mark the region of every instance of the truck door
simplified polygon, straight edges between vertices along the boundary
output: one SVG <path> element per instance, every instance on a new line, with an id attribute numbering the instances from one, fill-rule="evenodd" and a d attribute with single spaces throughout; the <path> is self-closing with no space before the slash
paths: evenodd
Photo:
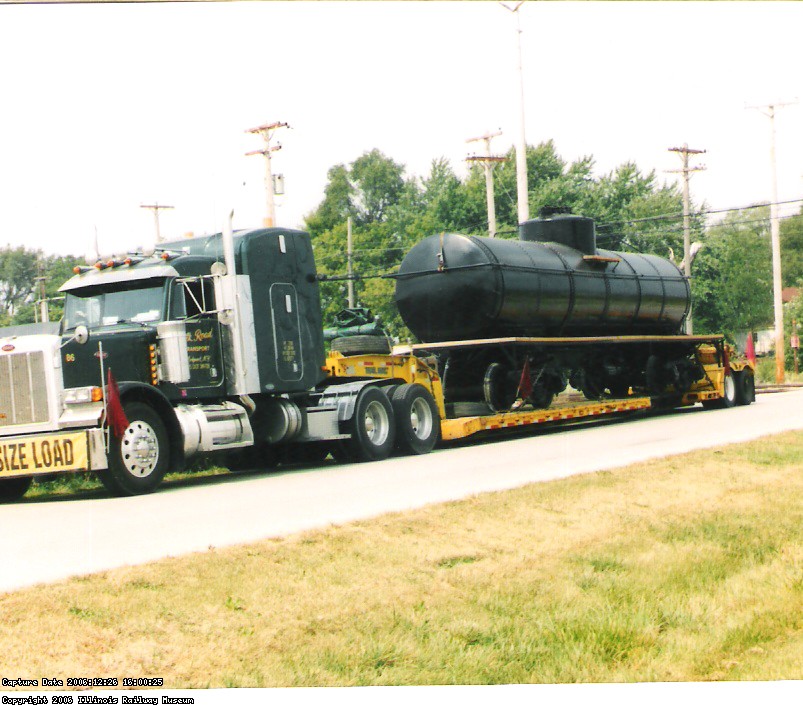
<path id="1" fill-rule="evenodd" d="M 301 380 L 303 374 L 303 360 L 302 343 L 300 335 L 301 327 L 299 316 L 298 298 L 295 286 L 288 283 L 273 283 L 270 288 L 270 299 L 273 323 L 273 335 L 275 343 L 275 363 L 277 375 L 281 381 L 290 382 Z"/>
<path id="2" fill-rule="evenodd" d="M 215 305 L 213 284 L 209 278 L 187 278 L 174 284 L 171 301 L 171 318 L 185 321 L 190 374 L 190 379 L 179 387 L 199 394 L 210 388 L 218 388 L 224 383 L 224 372 L 220 324 L 214 314 Z"/>

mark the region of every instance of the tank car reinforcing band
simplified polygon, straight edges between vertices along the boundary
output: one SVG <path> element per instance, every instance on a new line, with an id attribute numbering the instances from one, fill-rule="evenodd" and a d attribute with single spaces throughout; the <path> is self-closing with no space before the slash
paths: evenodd
<path id="1" fill-rule="evenodd" d="M 575 308 L 576 298 L 575 273 L 564 256 L 549 242 L 539 243 L 558 257 L 563 266 L 568 278 L 569 288 L 569 300 L 567 304 L 565 314 L 560 324 L 557 328 L 558 332 L 562 333 L 568 321 L 570 320 Z M 608 308 L 608 301 L 605 302 L 605 312 Z"/>

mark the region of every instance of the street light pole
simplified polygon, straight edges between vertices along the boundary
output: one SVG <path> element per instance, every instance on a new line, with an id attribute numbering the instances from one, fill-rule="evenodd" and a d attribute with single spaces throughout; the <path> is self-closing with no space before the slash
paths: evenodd
<path id="1" fill-rule="evenodd" d="M 519 11 L 524 2 L 520 1 L 513 8 L 502 2 L 500 4 L 516 16 L 516 23 L 518 59 L 520 131 L 518 143 L 516 147 L 517 191 L 518 219 L 519 224 L 529 220 L 528 188 L 526 146 L 523 65 L 521 39 L 522 34 Z"/>

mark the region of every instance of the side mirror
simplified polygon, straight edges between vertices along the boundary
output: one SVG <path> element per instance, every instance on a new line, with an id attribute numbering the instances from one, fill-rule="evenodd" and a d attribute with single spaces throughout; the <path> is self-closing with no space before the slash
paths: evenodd
<path id="1" fill-rule="evenodd" d="M 89 339 L 89 331 L 86 325 L 81 324 L 76 327 L 73 337 L 73 340 L 77 342 L 79 345 L 83 345 L 87 343 Z"/>
<path id="2" fill-rule="evenodd" d="M 66 341 L 61 344 L 60 348 L 62 348 L 70 343 L 74 341 L 81 345 L 85 345 L 88 341 L 90 336 L 89 331 L 86 325 L 81 324 L 76 327 L 72 336 Z"/>

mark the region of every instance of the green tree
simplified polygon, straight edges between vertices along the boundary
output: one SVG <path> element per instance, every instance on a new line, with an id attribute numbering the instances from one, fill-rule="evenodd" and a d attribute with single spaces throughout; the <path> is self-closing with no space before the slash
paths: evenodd
<path id="1" fill-rule="evenodd" d="M 315 211 L 305 217 L 307 229 L 313 234 L 322 233 L 333 228 L 355 214 L 352 202 L 356 190 L 351 183 L 348 169 L 344 165 L 340 164 L 330 168 L 327 174 L 328 181 L 324 191 L 324 199 Z"/>
<path id="2" fill-rule="evenodd" d="M 788 370 L 794 370 L 795 353 L 797 354 L 798 366 L 800 372 L 803 359 L 800 348 L 796 352 L 791 346 L 791 335 L 796 334 L 799 340 L 803 335 L 803 277 L 795 282 L 795 286 L 799 289 L 799 294 L 784 306 L 785 343 L 786 359 L 785 363 Z"/>
<path id="3" fill-rule="evenodd" d="M 607 249 L 646 252 L 668 257 L 671 248 L 676 253 L 682 242 L 682 196 L 677 187 L 667 185 L 657 186 L 654 171 L 644 175 L 633 162 L 628 162 L 621 165 L 592 184 L 586 197 L 582 203 L 584 214 L 597 220 L 599 245 Z M 698 223 L 698 236 L 701 229 Z"/>
<path id="4" fill-rule="evenodd" d="M 783 287 L 789 287 L 796 286 L 799 281 L 803 279 L 803 206 L 800 214 L 782 220 L 780 224 L 780 233 Z"/>
<path id="5" fill-rule="evenodd" d="M 8 246 L 0 250 L 0 307 L 4 315 L 12 320 L 17 311 L 32 295 L 38 274 L 38 253 L 22 247 L 12 248 Z"/>
<path id="6" fill-rule="evenodd" d="M 472 203 L 466 185 L 458 178 L 447 159 L 442 157 L 432 161 L 430 173 L 422 182 L 421 204 L 422 210 L 417 226 L 424 228 L 423 232 L 429 234 L 441 231 L 471 233 L 477 231 L 479 215 L 476 203 Z M 484 222 L 480 221 L 480 228 L 484 227 Z"/>
<path id="7" fill-rule="evenodd" d="M 45 284 L 45 295 L 48 301 L 50 321 L 59 321 L 64 306 L 57 289 L 73 274 L 72 268 L 79 259 L 73 256 L 45 256 L 41 251 L 31 250 L 21 247 L 14 248 L 6 247 L 0 251 L 0 324 L 4 325 L 30 323 L 36 321 L 38 317 L 36 302 L 40 296 L 38 278 L 43 276 Z"/>
<path id="8" fill-rule="evenodd" d="M 379 150 L 375 149 L 364 154 L 351 164 L 350 176 L 356 192 L 352 200 L 357 212 L 357 220 L 361 223 L 371 223 L 385 220 L 389 208 L 398 201 L 402 194 L 405 184 L 403 175 L 405 167 L 382 154 Z"/>
<path id="9" fill-rule="evenodd" d="M 739 211 L 729 214 L 721 223 L 712 227 L 704 239 L 704 245 L 695 259 L 692 280 L 695 332 L 704 333 L 724 333 L 732 338 L 738 331 L 755 330 L 771 325 L 773 319 L 772 288 L 772 273 L 768 208 Z"/>
<path id="10" fill-rule="evenodd" d="M 328 181 L 321 204 L 305 220 L 312 237 L 319 273 L 334 277 L 346 274 L 346 218 L 352 216 L 355 272 L 362 277 L 355 284 L 358 303 L 381 315 L 390 332 L 403 338 L 408 335 L 392 303 L 393 281 L 380 276 L 396 270 L 406 252 L 420 239 L 441 231 L 483 235 L 487 233 L 486 191 L 484 171 L 478 167 L 471 168 L 465 180 L 458 177 L 446 158 L 433 159 L 428 175 L 422 179 L 405 178 L 405 167 L 375 149 L 362 155 L 349 165 L 337 165 L 328 171 Z M 630 162 L 597 179 L 593 176 L 594 158 L 588 155 L 568 164 L 558 155 L 553 141 L 527 147 L 529 203 L 534 218 L 543 206 L 570 208 L 573 213 L 593 218 L 599 223 L 599 247 L 652 252 L 667 258 L 671 247 L 676 253 L 682 253 L 681 196 L 676 186 L 657 186 L 654 172 L 643 174 Z M 494 177 L 498 231 L 501 237 L 516 237 L 518 220 L 515 151 L 510 149 L 507 160 L 496 167 Z M 326 322 L 346 305 L 346 282 L 324 281 L 321 288 Z M 703 225 L 697 220 L 695 240 Z"/>

